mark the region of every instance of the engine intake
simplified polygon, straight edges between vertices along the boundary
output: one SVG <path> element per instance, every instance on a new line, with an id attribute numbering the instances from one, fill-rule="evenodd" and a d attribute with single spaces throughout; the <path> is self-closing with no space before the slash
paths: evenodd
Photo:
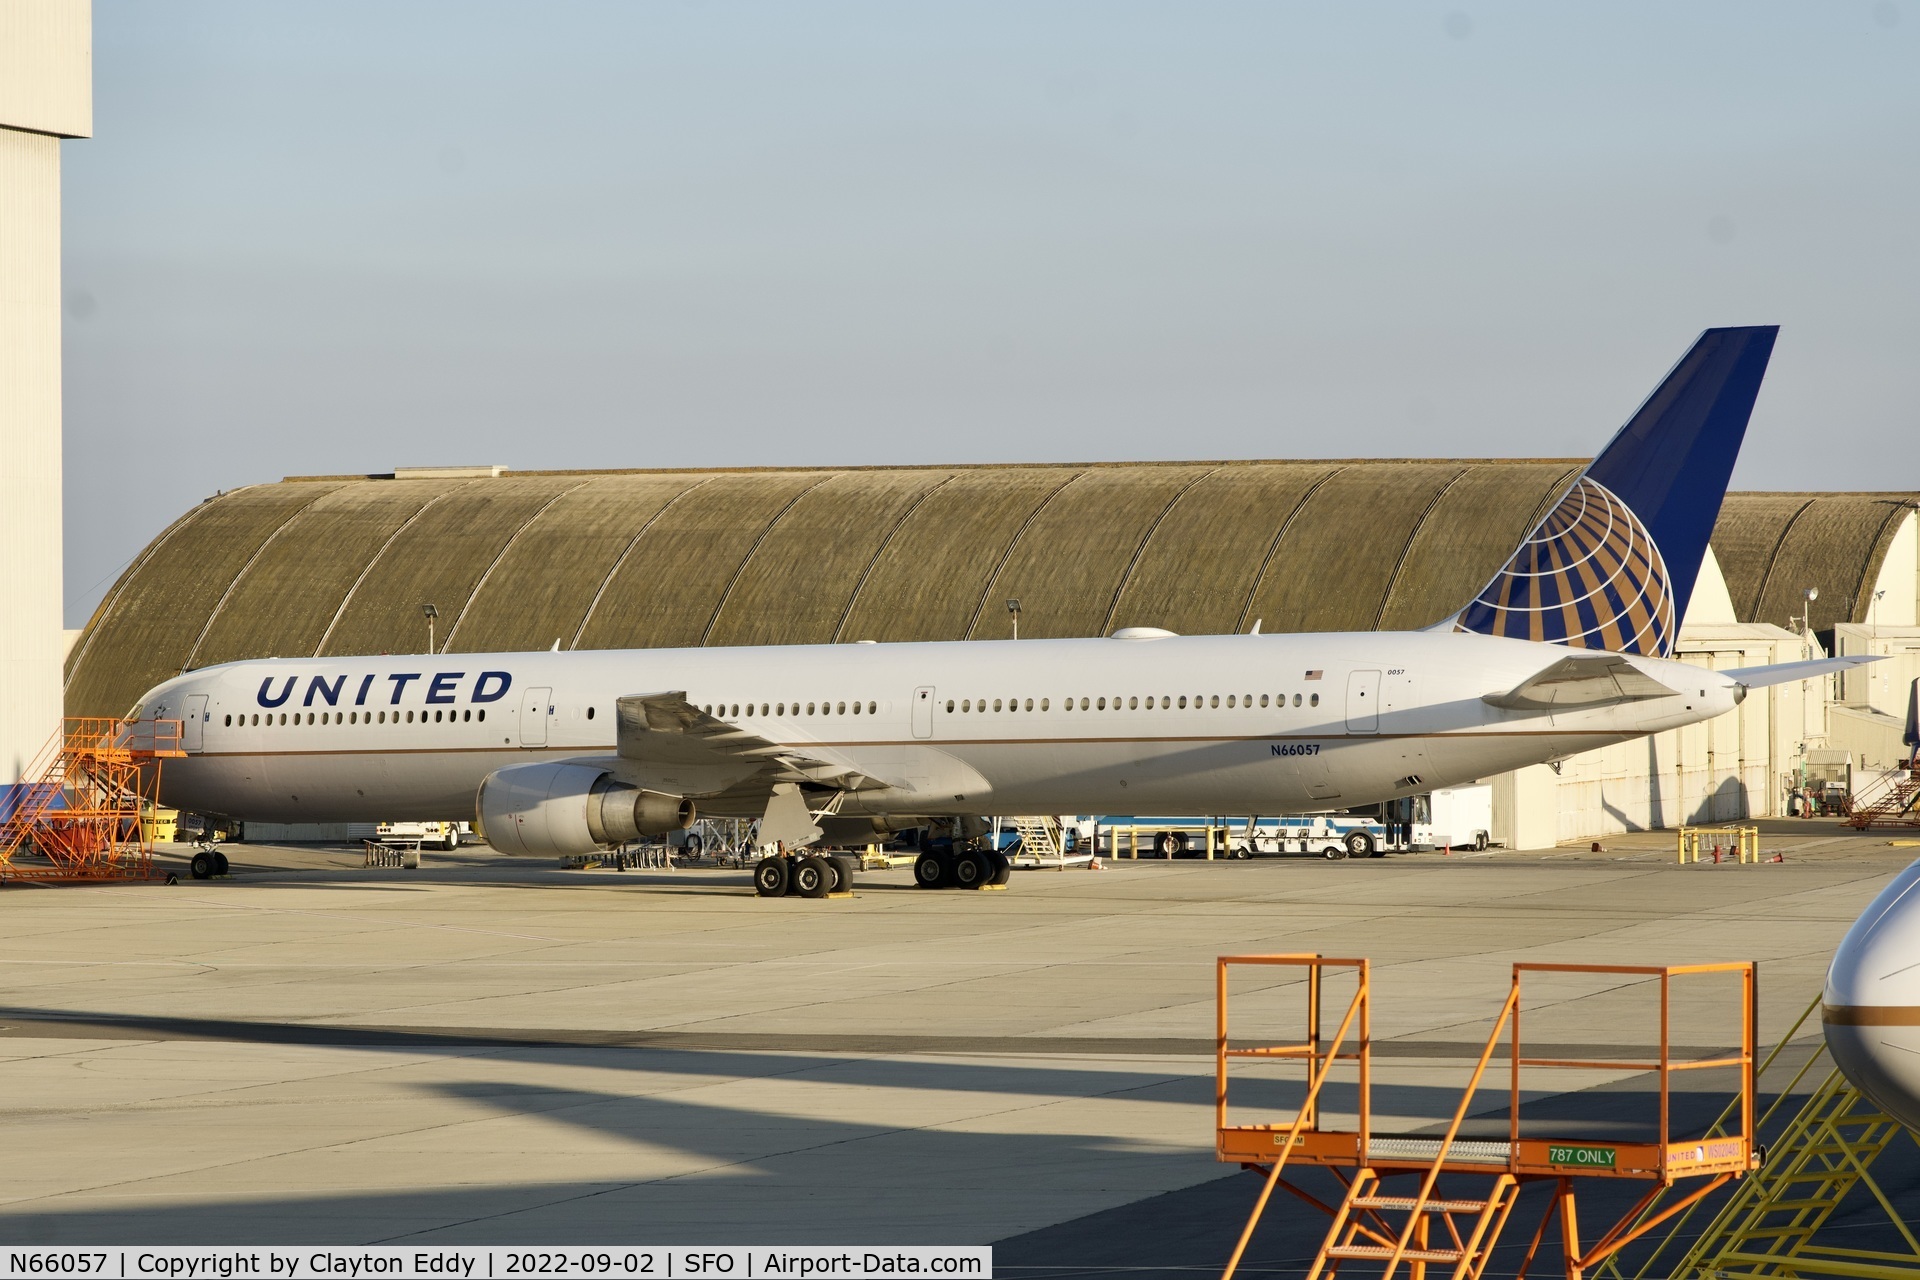
<path id="1" fill-rule="evenodd" d="M 533 855 L 586 854 L 605 846 L 690 827 L 696 814 L 691 800 L 635 787 L 594 766 L 558 762 L 507 766 L 488 775 L 479 788 L 477 808 L 488 845 L 503 853 Z"/>

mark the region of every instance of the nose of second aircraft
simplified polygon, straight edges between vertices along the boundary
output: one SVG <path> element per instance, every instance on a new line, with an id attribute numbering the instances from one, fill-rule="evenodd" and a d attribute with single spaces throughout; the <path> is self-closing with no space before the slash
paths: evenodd
<path id="1" fill-rule="evenodd" d="M 1913 863 L 1879 894 L 1846 934 L 1830 966 L 1823 999 L 1823 1024 L 1829 1050 L 1847 1078 L 1877 1105 L 1909 1127 L 1920 1131 L 1920 862 Z"/>

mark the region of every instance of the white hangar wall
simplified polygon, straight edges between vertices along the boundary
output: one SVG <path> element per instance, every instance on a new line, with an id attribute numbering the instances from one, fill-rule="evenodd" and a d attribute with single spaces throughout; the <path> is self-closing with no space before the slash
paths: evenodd
<path id="1" fill-rule="evenodd" d="M 6 501 L 0 504 L 0 576 L 8 585 L 7 607 L 0 611 L 0 786 L 15 782 L 61 721 L 63 690 L 62 552 L 60 139 L 91 134 L 91 12 L 88 0 L 8 0 L 0 6 L 0 456 L 6 457 Z"/>

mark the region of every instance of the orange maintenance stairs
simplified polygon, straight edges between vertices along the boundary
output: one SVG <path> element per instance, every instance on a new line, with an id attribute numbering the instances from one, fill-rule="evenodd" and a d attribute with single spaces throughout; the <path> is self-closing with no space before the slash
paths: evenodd
<path id="1" fill-rule="evenodd" d="M 180 720 L 125 721 L 109 718 L 68 718 L 0 803 L 0 884 L 7 880 L 70 881 L 145 879 L 152 875 L 152 843 L 143 816 L 151 814 L 157 801 L 159 774 L 164 759 L 182 757 Z"/>
<path id="2" fill-rule="evenodd" d="M 1379 1275 L 1390 1280 L 1404 1264 L 1413 1280 L 1425 1280 L 1429 1267 L 1442 1267 L 1456 1280 L 1474 1280 L 1482 1274 L 1526 1183 L 1550 1183 L 1553 1191 L 1519 1268 L 1524 1277 L 1557 1215 L 1564 1276 L 1580 1280 L 1588 1269 L 1757 1165 L 1754 1147 L 1756 976 L 1752 963 L 1676 966 L 1513 964 L 1511 988 L 1444 1133 L 1388 1134 L 1373 1131 L 1370 962 L 1302 955 L 1222 956 L 1217 963 L 1218 1024 L 1216 1119 L 1217 1157 L 1264 1175 L 1264 1184 L 1222 1276 L 1232 1278 L 1274 1190 L 1280 1188 L 1329 1216 L 1330 1225 L 1307 1280 L 1338 1271 L 1342 1264 L 1380 1264 Z M 1659 1046 L 1654 1060 L 1527 1057 L 1521 1041 L 1522 983 L 1526 974 L 1617 975 L 1658 986 Z M 1530 1067 L 1657 1072 L 1659 1107 L 1652 1141 L 1617 1142 L 1611 1134 L 1541 1133 L 1541 1123 L 1522 1119 L 1521 1074 Z M 1229 974 L 1236 967 L 1293 967 L 1305 972 L 1305 1041 L 1278 1045 L 1234 1046 L 1228 1035 Z M 1734 974 L 1721 982 L 1738 990 L 1739 1051 L 1676 1062 L 1670 1036 L 1675 980 L 1708 974 Z M 1229 1124 L 1229 1067 L 1259 1059 L 1297 1061 L 1308 1073 L 1305 1100 L 1290 1123 Z M 1673 1072 L 1734 1067 L 1739 1081 L 1726 1128 L 1707 1139 L 1676 1141 L 1672 1138 L 1670 1090 Z M 1651 1184 L 1645 1196 L 1589 1247 L 1580 1246 L 1575 1181 L 1582 1178 L 1637 1179 Z M 1505 1134 L 1462 1136 L 1463 1124 L 1503 1037 L 1510 1037 Z M 1327 1123 L 1322 1099 L 1336 1063 L 1357 1075 L 1355 1123 L 1341 1128 Z M 1331 1205 L 1287 1180 L 1286 1171 L 1293 1165 L 1325 1166 L 1347 1187 L 1342 1203 Z M 1351 979 L 1354 992 L 1333 1036 L 1323 1035 L 1324 980 L 1331 971 Z M 1387 1194 L 1381 1180 L 1400 1174 L 1418 1178 L 1409 1194 Z M 1441 1175 L 1476 1188 L 1471 1194 L 1437 1194 Z M 1683 1180 L 1696 1184 L 1666 1204 L 1666 1191 Z"/>

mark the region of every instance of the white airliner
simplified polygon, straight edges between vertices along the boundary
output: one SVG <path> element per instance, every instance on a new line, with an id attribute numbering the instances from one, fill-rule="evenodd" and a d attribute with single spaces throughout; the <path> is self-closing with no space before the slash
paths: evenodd
<path id="1" fill-rule="evenodd" d="M 580 853 L 685 826 L 695 812 L 762 819 L 761 839 L 797 848 L 980 814 L 1124 812 L 1286 813 L 1373 803 L 1547 761 L 1724 714 L 1755 687 L 1837 670 L 1852 658 L 1715 673 L 1671 659 L 1677 631 L 1773 346 L 1775 327 L 1708 330 L 1480 593 L 1456 614 L 1420 632 L 1179 636 L 1146 629 L 1087 639 L 253 660 L 190 671 L 149 691 L 136 716 L 184 719 L 187 757 L 164 768 L 163 801 L 187 811 L 283 823 L 475 817 L 495 849 L 524 854 Z M 915 871 L 924 884 L 1005 878 L 1004 858 L 967 851 L 924 854 Z M 792 866 L 806 892 L 838 873 L 806 857 Z M 761 891 L 784 891 L 787 863 L 773 860 Z"/>

